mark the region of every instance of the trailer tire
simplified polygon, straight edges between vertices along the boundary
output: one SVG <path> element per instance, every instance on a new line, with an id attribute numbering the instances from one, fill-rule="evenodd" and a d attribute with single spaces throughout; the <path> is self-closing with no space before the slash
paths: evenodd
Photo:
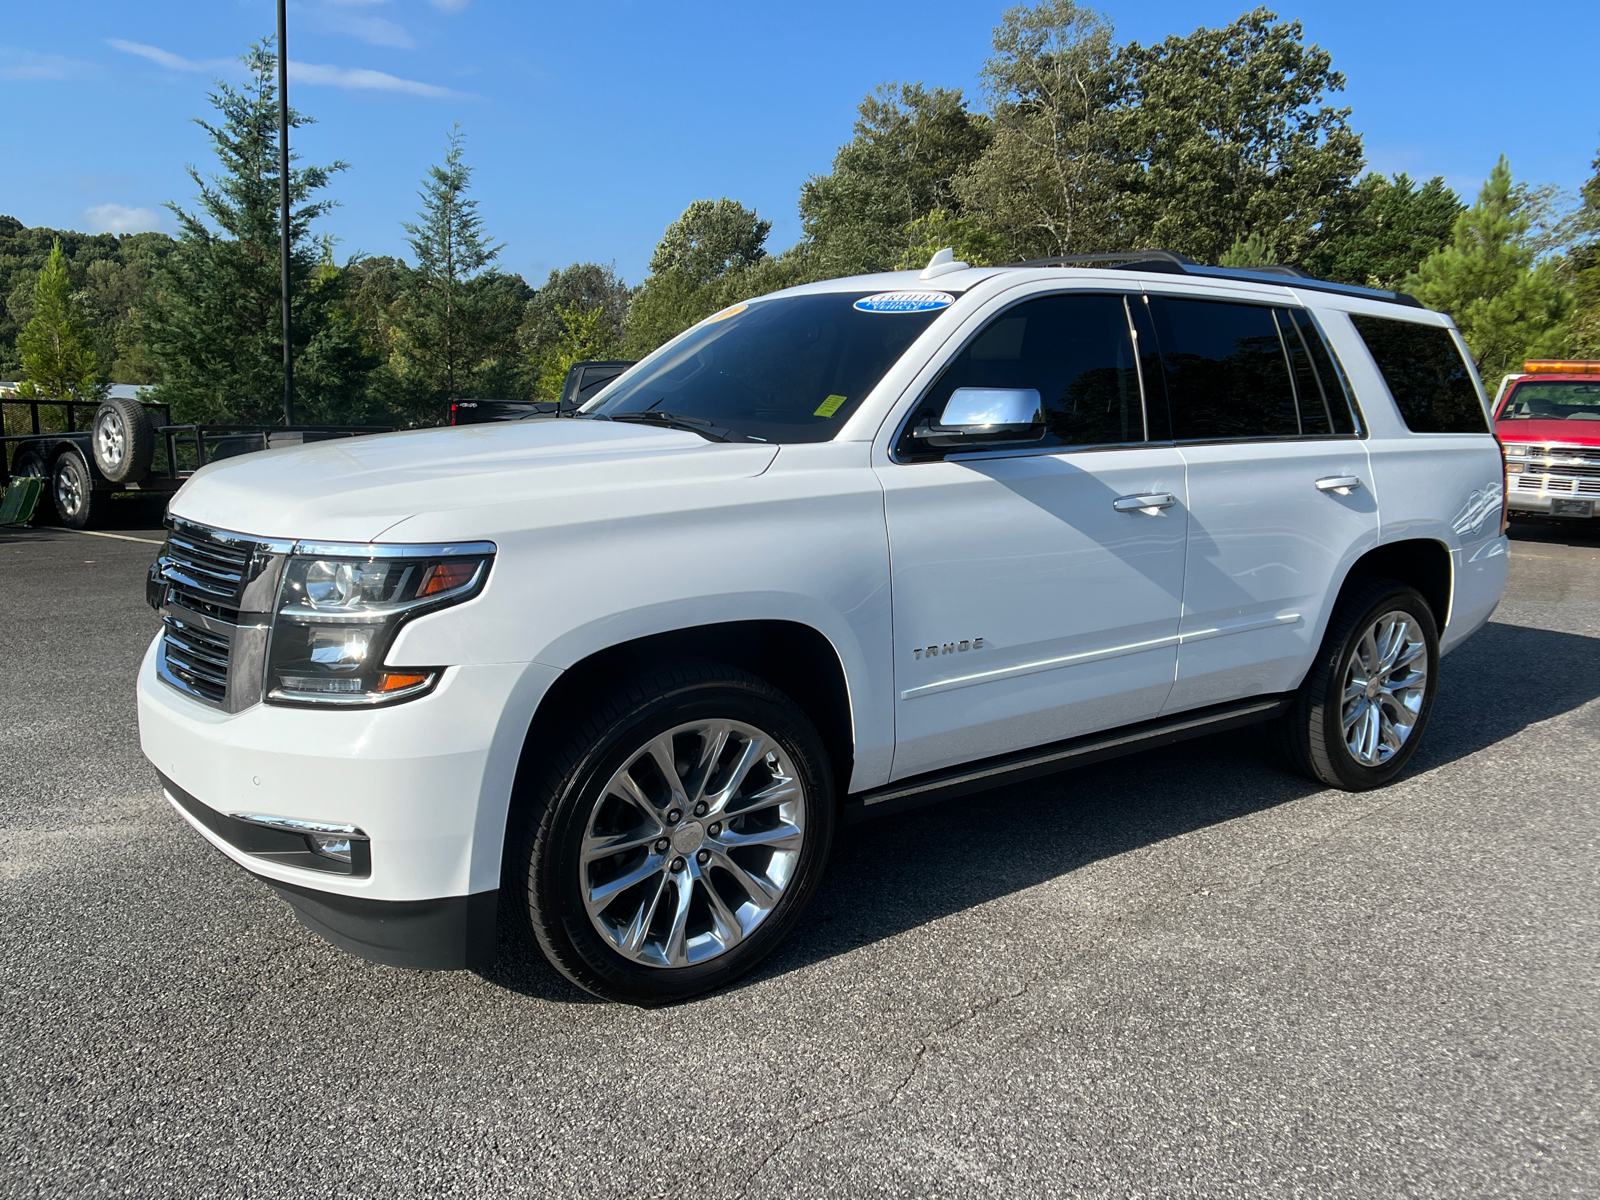
<path id="1" fill-rule="evenodd" d="M 60 523 L 71 529 L 85 529 L 90 523 L 94 508 L 93 478 L 87 462 L 76 449 L 68 449 L 59 454 L 55 460 L 50 482 L 51 500 Z"/>
<path id="2" fill-rule="evenodd" d="M 113 483 L 133 483 L 142 480 L 148 473 L 154 453 L 154 431 L 149 415 L 144 406 L 135 400 L 117 397 L 109 399 L 100 405 L 93 418 L 90 441 L 95 465 L 106 479 Z"/>

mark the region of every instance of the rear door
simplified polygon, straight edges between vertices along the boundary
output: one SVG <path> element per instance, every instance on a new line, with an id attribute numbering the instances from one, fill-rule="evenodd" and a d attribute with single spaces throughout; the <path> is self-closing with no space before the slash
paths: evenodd
<path id="1" fill-rule="evenodd" d="M 1378 514 L 1366 454 L 1337 368 L 1312 318 L 1304 309 L 1186 295 L 1151 295 L 1149 301 L 1159 344 L 1174 440 L 1185 462 L 1190 512 L 1176 679 L 1165 708 L 1178 711 L 1250 696 L 1285 691 L 1297 687 L 1316 649 L 1325 615 L 1349 562 L 1378 541 Z"/>
<path id="2" fill-rule="evenodd" d="M 1186 525 L 1182 460 L 1172 445 L 1153 442 L 1146 427 L 1128 302 L 1143 307 L 1139 293 L 1037 293 L 992 316 L 944 368 L 902 425 L 889 462 L 880 467 L 890 544 L 896 687 L 895 779 L 1158 715 L 1173 683 Z M 926 417 L 937 420 L 955 387 L 1027 388 L 1039 391 L 1050 433 L 1039 443 L 950 451 L 930 447 L 910 433 Z M 1149 506 L 1129 507 L 1131 496 L 1152 498 Z"/>

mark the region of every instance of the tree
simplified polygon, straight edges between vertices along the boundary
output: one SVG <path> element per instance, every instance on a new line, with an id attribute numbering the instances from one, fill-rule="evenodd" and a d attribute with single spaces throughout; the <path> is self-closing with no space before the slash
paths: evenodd
<path id="1" fill-rule="evenodd" d="M 1322 100 L 1345 85 L 1326 51 L 1303 44 L 1303 26 L 1297 21 L 1277 23 L 1275 14 L 1261 7 L 1220 29 L 1203 29 L 1147 47 L 1131 44 L 1122 52 L 1129 83 L 1118 104 L 1124 120 L 1117 133 L 1131 167 L 1119 205 L 1131 245 L 1162 246 L 1210 263 L 1254 233 L 1268 245 L 1276 262 L 1297 263 L 1315 251 L 1324 230 L 1346 204 L 1363 159 L 1360 136 L 1349 128 L 1350 108 L 1331 108 Z"/>
<path id="2" fill-rule="evenodd" d="M 504 245 L 490 245 L 475 200 L 466 198 L 472 171 L 464 162 L 464 139 L 458 123 L 448 135 L 444 164 L 431 167 L 423 188 L 419 223 L 402 224 L 417 262 L 406 281 L 406 302 L 396 322 L 403 339 L 405 374 L 421 406 L 432 406 L 473 392 L 487 360 L 498 360 L 505 340 L 505 314 L 498 311 L 496 288 L 486 278 Z"/>
<path id="3" fill-rule="evenodd" d="M 730 303 L 786 285 L 805 260 L 800 256 L 788 257 L 781 263 L 767 256 L 764 245 L 772 224 L 735 200 L 694 200 L 677 220 L 669 224 L 650 261 L 651 273 L 629 306 L 624 340 L 629 356 L 642 357 L 683 330 Z"/>
<path id="4" fill-rule="evenodd" d="M 1591 164 L 1595 173 L 1582 188 L 1582 201 L 1576 219 L 1576 243 L 1568 256 L 1575 307 L 1570 350 L 1576 357 L 1600 359 L 1600 153 Z"/>
<path id="5" fill-rule="evenodd" d="M 1125 84 L 1110 25 L 1103 17 L 1068 0 L 1045 0 L 1035 7 L 1019 6 L 1007 10 L 994 34 L 994 52 L 981 73 L 990 100 L 993 136 L 986 150 L 954 186 L 967 211 L 1018 258 L 1084 253 L 1121 248 L 1120 199 L 1123 177 L 1120 135 L 1122 120 L 1113 107 Z"/>
<path id="6" fill-rule="evenodd" d="M 560 271 L 551 271 L 546 282 L 526 304 L 517 336 L 523 351 L 532 364 L 543 364 L 571 325 L 570 310 L 575 309 L 585 314 L 596 313 L 595 335 L 599 342 L 615 349 L 620 348 L 626 316 L 633 292 L 617 275 L 613 267 L 592 263 L 574 263 Z M 543 366 L 535 366 L 542 376 Z"/>
<path id="7" fill-rule="evenodd" d="M 1424 260 L 1405 286 L 1424 304 L 1452 315 L 1484 375 L 1491 378 L 1518 367 L 1525 358 L 1558 356 L 1567 346 L 1574 299 L 1562 285 L 1554 258 L 1540 258 L 1530 239 L 1530 220 L 1524 197 L 1514 185 L 1507 158 L 1502 156 L 1479 194 L 1477 203 L 1456 219 L 1450 242 Z"/>
<path id="8" fill-rule="evenodd" d="M 156 273 L 141 305 L 140 322 L 159 380 L 154 391 L 180 421 L 274 421 L 279 414 L 282 390 L 282 342 L 279 261 L 279 193 L 275 53 L 270 38 L 254 43 L 242 57 L 248 81 L 239 89 L 219 80 L 209 98 L 221 119 L 215 124 L 200 119 L 222 171 L 208 180 L 192 166 L 187 169 L 198 190 L 198 212 L 167 204 L 181 227 L 177 246 Z M 335 202 L 313 199 L 346 164 L 337 162 L 325 167 L 291 168 L 289 178 L 293 354 L 306 367 L 296 378 L 297 415 L 312 421 L 333 419 L 359 405 L 369 363 L 350 343 L 354 326 L 332 316 L 342 290 L 340 280 L 321 277 L 319 264 L 324 252 L 311 227 Z M 303 128 L 311 120 L 291 109 L 290 128 Z"/>
<path id="9" fill-rule="evenodd" d="M 1392 290 L 1416 270 L 1422 261 L 1449 240 L 1455 221 L 1466 206 L 1438 175 L 1419 187 L 1404 173 L 1387 178 L 1371 172 L 1361 180 L 1345 210 L 1326 233 L 1321 244 L 1302 264 L 1315 275 L 1332 280 Z"/>
<path id="10" fill-rule="evenodd" d="M 75 302 L 60 241 L 56 242 L 32 290 L 32 315 L 16 341 L 27 378 L 19 393 L 25 398 L 60 400 L 99 400 L 105 393 L 93 340 L 79 305 Z"/>
<path id="11" fill-rule="evenodd" d="M 611 358 L 618 350 L 617 336 L 603 308 L 597 306 L 585 307 L 577 302 L 556 307 L 554 315 L 558 324 L 557 333 L 541 359 L 537 395 L 539 400 L 554 401 L 559 399 L 566 376 L 576 362 Z"/>
<path id="12" fill-rule="evenodd" d="M 979 158 L 989 141 L 989 121 L 968 111 L 960 90 L 903 83 L 882 85 L 860 103 L 852 140 L 837 151 L 829 175 L 812 176 L 802 185 L 799 209 L 810 262 L 819 279 L 895 268 L 918 238 L 909 228 L 938 210 L 959 218 L 962 206 L 953 182 Z"/>

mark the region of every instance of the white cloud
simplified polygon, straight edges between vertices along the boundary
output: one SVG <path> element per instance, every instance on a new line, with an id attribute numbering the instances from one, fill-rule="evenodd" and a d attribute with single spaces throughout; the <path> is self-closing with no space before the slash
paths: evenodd
<path id="1" fill-rule="evenodd" d="M 91 64 L 76 61 L 54 54 L 43 54 L 16 47 L 0 47 L 0 79 L 27 81 L 63 80 L 83 75 L 92 70 Z"/>
<path id="2" fill-rule="evenodd" d="M 155 230 L 159 228 L 163 216 L 159 210 L 147 207 L 131 207 L 113 203 L 92 206 L 83 211 L 90 232 L 119 234 Z"/>
<path id="3" fill-rule="evenodd" d="M 447 12 L 460 12 L 468 6 L 471 0 L 430 0 L 434 7 Z"/>
<path id="4" fill-rule="evenodd" d="M 382 47 L 406 49 L 414 48 L 415 42 L 407 30 L 395 22 L 377 16 L 361 16 L 339 12 L 322 11 L 316 14 L 314 21 L 320 31 L 353 36 L 366 43 Z"/>
<path id="5" fill-rule="evenodd" d="M 446 98 L 462 95 L 448 88 L 395 76 L 385 72 L 362 68 L 350 68 L 327 64 L 311 64 L 291 59 L 288 64 L 289 80 L 302 84 L 331 86 L 347 89 L 389 91 L 434 98 Z M 118 50 L 145 58 L 169 69 L 193 72 L 209 72 L 233 68 L 237 65 L 228 60 L 191 60 L 153 46 L 109 38 L 108 43 Z"/>
<path id="6" fill-rule="evenodd" d="M 106 42 L 119 51 L 144 58 L 170 69 L 191 72 L 211 72 L 232 67 L 234 63 L 225 59 L 191 60 L 154 46 L 113 38 Z"/>
<path id="7" fill-rule="evenodd" d="M 435 98 L 453 97 L 459 94 L 447 88 L 402 78 L 384 72 L 368 69 L 339 67 L 334 65 L 312 64 L 289 60 L 288 69 L 290 81 L 306 84 L 331 86 L 349 89 L 391 91 Z"/>

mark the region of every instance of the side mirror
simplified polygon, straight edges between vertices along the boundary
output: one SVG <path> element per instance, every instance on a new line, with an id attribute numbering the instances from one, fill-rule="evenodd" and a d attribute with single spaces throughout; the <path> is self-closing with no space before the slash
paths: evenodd
<path id="1" fill-rule="evenodd" d="M 913 437 L 930 446 L 945 447 L 1004 441 L 1033 441 L 1042 439 L 1046 431 L 1040 392 L 1036 389 L 960 387 L 951 394 L 937 424 L 927 418 L 913 430 Z"/>

